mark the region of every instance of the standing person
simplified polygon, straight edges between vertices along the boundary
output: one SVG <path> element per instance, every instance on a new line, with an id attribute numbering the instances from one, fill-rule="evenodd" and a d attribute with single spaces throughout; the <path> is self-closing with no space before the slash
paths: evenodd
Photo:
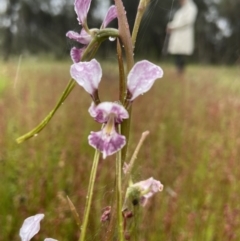
<path id="1" fill-rule="evenodd" d="M 177 69 L 178 74 L 181 75 L 184 73 L 185 67 L 185 56 L 188 56 L 192 54 L 194 49 L 194 25 L 197 14 L 197 8 L 195 4 L 192 0 L 179 0 L 180 8 L 176 12 L 174 16 L 172 21 L 168 23 L 167 28 L 167 32 L 169 35 L 168 53 L 175 55 L 175 62 Z"/>

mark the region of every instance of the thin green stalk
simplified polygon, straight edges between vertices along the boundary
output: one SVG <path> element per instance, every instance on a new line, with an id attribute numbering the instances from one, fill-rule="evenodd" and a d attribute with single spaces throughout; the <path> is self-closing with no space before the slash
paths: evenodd
<path id="1" fill-rule="evenodd" d="M 17 143 L 21 143 L 26 140 L 32 138 L 30 137 L 36 136 L 39 132 L 43 130 L 46 125 L 47 125 L 54 115 L 55 113 L 65 100 L 70 93 L 74 87 L 75 85 L 75 81 L 72 79 L 71 79 L 68 84 L 62 95 L 54 108 L 41 122 L 39 125 L 27 133 L 20 137 L 16 139 Z"/>
<path id="2" fill-rule="evenodd" d="M 144 141 L 148 135 L 149 133 L 149 131 L 146 131 L 142 133 L 141 137 L 133 154 L 128 165 L 127 171 L 126 171 L 124 179 L 123 192 L 125 193 L 127 189 L 128 185 L 131 175 L 134 164 L 140 149 Z"/>
<path id="3" fill-rule="evenodd" d="M 119 241 L 123 241 L 124 240 L 123 231 L 123 224 L 122 207 L 122 165 L 121 161 L 122 161 L 121 155 L 121 151 L 120 150 L 117 154 L 116 163 L 116 189 L 117 213 L 117 217 L 118 223 L 117 221 L 118 227 L 118 233 Z"/>
<path id="4" fill-rule="evenodd" d="M 140 25 L 143 15 L 145 12 L 146 8 L 150 1 L 151 0 L 140 0 L 138 7 L 138 9 L 135 21 L 134 26 L 132 33 L 132 44 L 134 48 L 135 46 L 135 44 L 138 32 Z"/>
<path id="5" fill-rule="evenodd" d="M 80 236 L 79 241 L 84 241 L 85 239 L 86 233 L 89 217 L 90 210 L 92 201 L 93 193 L 94 186 L 96 177 L 98 163 L 99 161 L 100 153 L 97 149 L 95 152 L 92 168 L 90 176 L 88 189 L 86 198 L 86 202 L 83 219 L 83 223 L 81 227 L 81 232 Z"/>

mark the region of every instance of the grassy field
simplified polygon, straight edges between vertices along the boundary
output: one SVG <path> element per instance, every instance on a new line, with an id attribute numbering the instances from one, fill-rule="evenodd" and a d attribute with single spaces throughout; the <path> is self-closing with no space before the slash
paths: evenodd
<path id="1" fill-rule="evenodd" d="M 163 79 L 157 81 L 151 91 L 140 97 L 134 103 L 129 153 L 130 157 L 142 132 L 149 129 L 150 134 L 140 152 L 134 172 L 135 182 L 152 176 L 164 183 L 164 191 L 154 197 L 142 211 L 141 241 L 223 241 L 240 240 L 240 91 L 240 69 L 236 67 L 228 67 L 190 66 L 184 80 L 177 80 L 173 66 L 163 65 L 165 75 Z M 18 231 L 25 218 L 40 212 L 46 215 L 41 226 L 41 233 L 33 240 L 42 240 L 46 237 L 52 237 L 62 241 L 77 240 L 78 229 L 69 210 L 65 198 L 68 194 L 82 216 L 93 153 L 93 149 L 87 145 L 87 137 L 92 129 L 96 131 L 101 127 L 91 119 L 87 111 L 92 99 L 78 85 L 73 91 L 46 128 L 36 137 L 19 145 L 15 142 L 16 138 L 35 127 L 53 107 L 69 79 L 69 62 L 23 61 L 18 70 L 18 62 L 0 63 L 0 226 L 0 241 L 19 240 Z M 100 161 L 90 223 L 88 240 L 104 240 L 105 225 L 100 223 L 101 210 L 109 204 L 114 184 L 114 156 Z M 101 100 L 117 100 L 118 93 L 116 65 L 106 63 L 102 66 L 104 74 L 100 89 Z"/>

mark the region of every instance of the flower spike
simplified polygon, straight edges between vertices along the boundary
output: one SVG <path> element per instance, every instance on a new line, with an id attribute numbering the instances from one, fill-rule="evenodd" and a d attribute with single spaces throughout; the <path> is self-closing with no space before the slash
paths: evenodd
<path id="1" fill-rule="evenodd" d="M 70 73 L 72 78 L 76 80 L 77 83 L 81 86 L 92 96 L 94 96 L 94 94 L 97 90 L 102 77 L 102 71 L 101 67 L 99 63 L 96 59 L 92 59 L 92 60 L 88 62 L 84 62 L 74 63 L 70 68 Z"/>
<path id="2" fill-rule="evenodd" d="M 127 87 L 131 97 L 129 101 L 133 101 L 134 99 L 140 95 L 145 93 L 146 92 L 151 88 L 154 83 L 156 79 L 161 78 L 163 75 L 163 70 L 158 66 L 146 60 L 144 60 L 136 63 L 131 70 L 128 75 L 127 80 Z"/>

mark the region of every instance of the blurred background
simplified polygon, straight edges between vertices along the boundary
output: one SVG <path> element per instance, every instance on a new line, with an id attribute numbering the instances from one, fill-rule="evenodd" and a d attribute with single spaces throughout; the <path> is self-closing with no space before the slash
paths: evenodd
<path id="1" fill-rule="evenodd" d="M 65 35 L 68 30 L 72 30 L 79 31 L 79 26 L 76 20 L 76 15 L 73 9 L 73 1 L 63 0 L 1 0 L 0 7 L 0 47 L 1 55 L 6 60 L 11 56 L 22 54 L 36 54 L 43 53 L 52 54 L 58 58 L 62 58 L 67 56 L 72 43 L 66 39 Z M 239 60 L 240 52 L 240 19 L 239 15 L 240 3 L 238 0 L 195 0 L 198 10 L 195 35 L 196 43 L 196 48 L 193 60 L 206 63 L 235 63 Z M 166 33 L 166 24 L 171 20 L 178 5 L 178 1 L 161 0 L 153 0 L 145 15 L 142 23 L 136 48 L 136 53 L 143 55 L 147 54 L 159 59 L 161 56 Z M 90 13 L 88 16 L 88 22 L 90 27 L 100 26 L 102 20 L 111 1 L 103 1 L 99 0 L 92 2 Z M 131 29 L 134 22 L 138 1 L 132 1 L 124 0 Z M 103 54 L 110 50 L 107 47 L 102 49 Z"/>
<path id="2" fill-rule="evenodd" d="M 178 6 L 177 1 L 163 0 L 152 0 L 142 22 L 135 51 L 136 59 L 149 59 L 163 68 L 165 77 L 156 81 L 152 89 L 134 101 L 128 160 L 129 160 L 143 131 L 149 130 L 150 134 L 139 153 L 133 177 L 136 182 L 152 177 L 161 181 L 165 189 L 153 197 L 141 212 L 140 241 L 240 241 L 240 69 L 239 65 L 240 47 L 240 0 L 195 0 L 198 10 L 195 32 L 196 47 L 193 55 L 188 60 L 187 70 L 183 79 L 178 79 L 172 57 L 162 54 L 166 33 L 166 25 L 172 18 Z M 0 0 L 0 241 L 20 240 L 18 233 L 24 219 L 37 213 L 44 213 L 45 217 L 41 224 L 41 230 L 33 240 L 43 240 L 47 237 L 55 238 L 61 241 L 78 240 L 79 231 L 65 199 L 68 194 L 82 218 L 93 155 L 93 148 L 88 145 L 87 139 L 90 131 L 98 131 L 101 127 L 89 116 L 88 109 L 92 100 L 81 87 L 76 86 L 45 129 L 35 137 L 21 144 L 17 144 L 15 140 L 33 128 L 52 110 L 69 80 L 69 68 L 72 63 L 69 54 L 70 48 L 77 43 L 64 37 L 68 30 L 80 31 L 73 8 L 73 0 Z M 88 232 L 87 241 L 104 240 L 108 223 L 100 223 L 101 211 L 111 203 L 114 186 L 115 157 L 111 156 L 105 160 L 100 159 Z M 97 57 L 103 69 L 103 76 L 100 86 L 99 93 L 102 101 L 116 101 L 118 97 L 118 74 L 117 57 L 115 52 L 116 42 L 105 41 L 99 50 Z M 100 26 L 110 2 L 98 0 L 92 2 L 88 22 L 90 27 Z M 134 21 L 138 0 L 124 0 L 131 29 Z M 116 20 L 111 26 L 117 26 Z"/>

